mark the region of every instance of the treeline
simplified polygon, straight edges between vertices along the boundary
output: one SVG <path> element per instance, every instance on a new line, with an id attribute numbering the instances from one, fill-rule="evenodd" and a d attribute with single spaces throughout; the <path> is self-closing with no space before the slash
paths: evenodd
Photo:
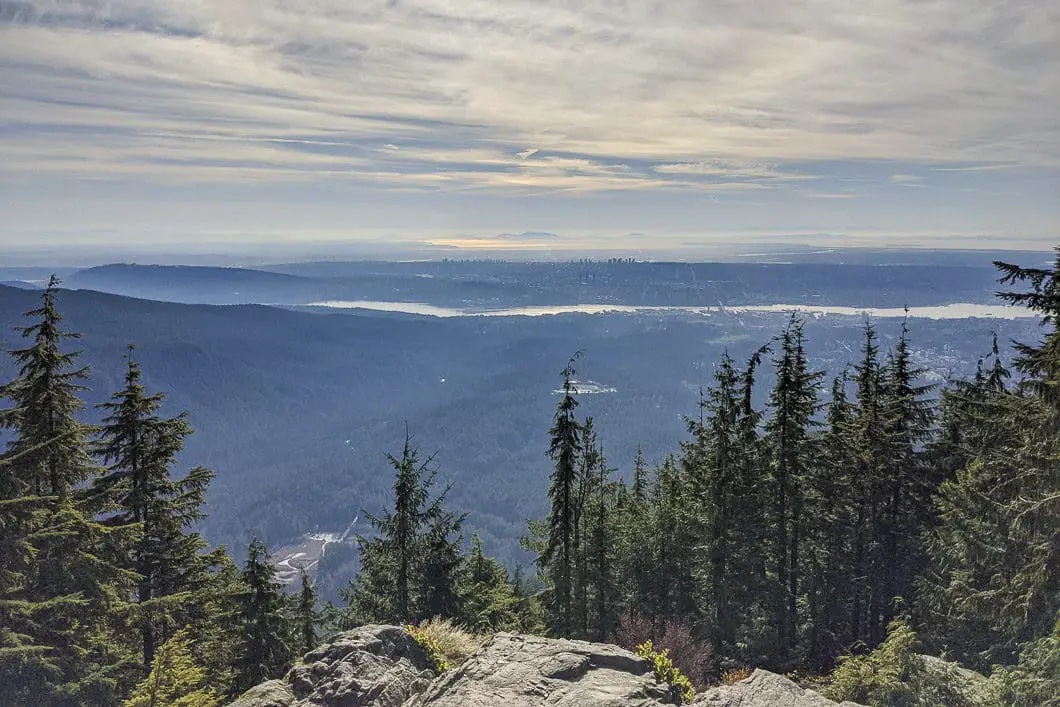
<path id="1" fill-rule="evenodd" d="M 688 419 L 689 439 L 652 471 L 638 454 L 631 487 L 615 479 L 590 419 L 578 420 L 574 381 L 577 354 L 563 371 L 564 386 L 551 431 L 551 510 L 545 522 L 531 522 L 526 547 L 538 551 L 547 624 L 554 634 L 603 640 L 623 624 L 649 626 L 658 635 L 680 625 L 715 651 L 714 673 L 736 664 L 821 673 L 832 669 L 841 656 L 865 653 L 880 645 L 890 630 L 915 628 L 922 648 L 978 670 L 1006 676 L 1011 704 L 1037 704 L 1060 687 L 1060 465 L 1060 258 L 1056 270 L 1026 269 L 999 263 L 1003 284 L 1029 283 L 1031 291 L 1002 294 L 1003 300 L 1039 311 L 1048 330 L 1040 345 L 1017 345 L 1017 380 L 1004 365 L 996 343 L 971 380 L 953 382 L 941 390 L 921 383 L 922 373 L 913 363 L 906 328 L 892 350 L 881 352 L 871 323 L 865 326 L 860 362 L 830 380 L 807 364 L 801 320 L 794 316 L 780 335 L 742 363 L 723 356 L 695 417 Z M 764 410 L 752 405 L 756 371 L 771 362 L 776 378 Z"/>

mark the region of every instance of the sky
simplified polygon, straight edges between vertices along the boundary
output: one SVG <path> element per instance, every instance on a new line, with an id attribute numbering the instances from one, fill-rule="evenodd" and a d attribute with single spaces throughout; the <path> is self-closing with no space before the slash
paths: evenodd
<path id="1" fill-rule="evenodd" d="M 673 250 L 786 242 L 824 245 L 1044 249 L 1060 243 L 1060 1 L 1048 0 L 166 0 L 0 0 L 0 252 L 102 247 L 150 250 L 296 248 L 306 244 L 402 244 L 487 254 L 496 250 Z"/>

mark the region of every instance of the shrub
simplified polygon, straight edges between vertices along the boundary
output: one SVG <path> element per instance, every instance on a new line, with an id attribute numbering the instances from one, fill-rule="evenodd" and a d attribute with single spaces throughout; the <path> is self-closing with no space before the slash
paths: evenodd
<path id="1" fill-rule="evenodd" d="M 621 617 L 612 639 L 618 645 L 634 652 L 637 647 L 649 641 L 659 650 L 664 650 L 676 666 L 700 689 L 709 683 L 710 671 L 713 661 L 713 653 L 710 645 L 693 634 L 691 623 L 687 621 L 671 620 L 656 624 L 641 616 L 625 614 Z"/>
<path id="2" fill-rule="evenodd" d="M 411 626 L 407 628 L 418 643 L 427 650 L 439 673 L 461 664 L 482 646 L 483 640 L 450 620 L 436 617 L 415 626 Z"/>
<path id="3" fill-rule="evenodd" d="M 941 704 L 950 707 L 982 707 L 999 704 L 990 681 L 978 674 L 951 663 L 915 652 L 918 642 L 916 635 L 904 622 L 896 621 L 890 625 L 887 639 L 870 654 L 856 657 L 846 656 L 840 659 L 840 666 L 833 672 L 829 696 L 836 701 L 848 700 L 869 705 L 885 705 L 889 707 L 934 707 Z"/>
<path id="4" fill-rule="evenodd" d="M 637 655 L 648 660 L 652 666 L 657 680 L 668 685 L 670 689 L 671 698 L 676 700 L 681 704 L 690 704 L 695 697 L 695 689 L 691 681 L 674 664 L 668 655 L 667 650 L 656 651 L 650 640 L 636 647 L 635 651 Z"/>
<path id="5" fill-rule="evenodd" d="M 1019 661 L 1016 666 L 996 667 L 992 677 L 1001 689 L 1005 704 L 1015 707 L 1060 707 L 1060 622 L 1057 622 L 1051 635 L 1021 646 Z"/>

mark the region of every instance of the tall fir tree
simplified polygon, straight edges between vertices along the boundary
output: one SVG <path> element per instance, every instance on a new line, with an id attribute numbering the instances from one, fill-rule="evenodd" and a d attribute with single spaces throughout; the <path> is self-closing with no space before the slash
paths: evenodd
<path id="1" fill-rule="evenodd" d="M 881 603 L 879 621 L 885 628 L 895 619 L 897 611 L 896 602 L 900 599 L 913 600 L 914 576 L 922 566 L 920 539 L 932 512 L 930 500 L 936 489 L 922 450 L 934 432 L 935 412 L 934 401 L 928 398 L 934 386 L 920 382 L 925 371 L 912 363 L 907 323 L 903 322 L 899 339 L 882 373 L 882 414 L 884 418 L 886 463 L 882 465 L 883 477 L 878 543 L 880 549 Z"/>
<path id="2" fill-rule="evenodd" d="M 886 439 L 881 403 L 883 382 L 876 331 L 870 322 L 865 324 L 861 361 L 855 367 L 856 402 L 851 431 L 851 443 L 855 454 L 854 475 L 852 485 L 855 504 L 852 556 L 853 584 L 850 605 L 850 630 L 849 645 L 867 644 L 873 646 L 882 640 L 882 627 L 879 616 L 881 587 L 880 567 L 877 560 L 875 543 L 882 495 L 880 470 L 886 459 Z"/>
<path id="3" fill-rule="evenodd" d="M 555 414 L 548 454 L 555 464 L 550 480 L 549 495 L 551 506 L 547 522 L 547 542 L 538 558 L 539 565 L 548 576 L 552 586 L 549 626 L 556 635 L 567 636 L 574 628 L 574 574 L 577 557 L 575 549 L 579 460 L 582 452 L 582 428 L 575 415 L 578 402 L 575 396 L 576 385 L 574 364 L 580 356 L 579 351 L 569 361 L 561 373 L 563 380 L 562 395 Z"/>
<path id="4" fill-rule="evenodd" d="M 31 345 L 10 352 L 18 367 L 18 376 L 0 388 L 0 396 L 11 403 L 3 418 L 14 433 L 0 468 L 0 493 L 4 494 L 2 511 L 12 553 L 11 560 L 0 560 L 0 613 L 9 613 L 16 628 L 1 639 L 29 661 L 14 664 L 15 675 L 9 678 L 16 687 L 30 681 L 29 694 L 53 704 L 109 704 L 129 677 L 124 655 L 114 644 L 108 619 L 122 611 L 135 575 L 122 569 L 120 560 L 130 527 L 106 527 L 95 520 L 96 513 L 107 509 L 82 488 L 99 470 L 89 454 L 88 436 L 92 429 L 77 418 L 84 405 L 80 397 L 88 368 L 77 365 L 78 352 L 63 351 L 63 344 L 80 336 L 64 330 L 57 304 L 60 281 L 53 276 L 41 296 L 41 306 L 26 314 L 37 322 L 17 329 Z"/>
<path id="5" fill-rule="evenodd" d="M 461 592 L 463 596 L 463 623 L 475 632 L 488 633 L 505 630 L 515 630 L 519 629 L 518 606 L 520 599 L 517 593 L 521 588 L 521 580 L 517 577 L 509 581 L 508 571 L 496 560 L 485 555 L 479 534 L 473 533 L 471 539 L 471 548 L 461 576 Z"/>
<path id="6" fill-rule="evenodd" d="M 99 434 L 98 454 L 108 466 L 103 474 L 93 481 L 92 492 L 94 497 L 111 503 L 105 522 L 108 526 L 136 526 L 136 536 L 124 566 L 139 576 L 136 596 L 141 632 L 143 665 L 150 669 L 157 644 L 166 640 L 179 624 L 173 617 L 191 598 L 191 592 L 205 581 L 205 540 L 188 528 L 205 516 L 201 510 L 213 472 L 198 466 L 182 479 L 172 480 L 171 471 L 191 429 L 185 412 L 171 418 L 162 418 L 158 413 L 164 402 L 164 394 L 148 394 L 142 383 L 142 369 L 133 357 L 134 347 L 129 346 L 124 388 L 113 395 L 112 400 L 99 406 L 107 413 Z"/>
<path id="7" fill-rule="evenodd" d="M 854 410 L 846 394 L 847 377 L 846 373 L 833 379 L 826 415 L 826 428 L 817 441 L 817 461 L 810 466 L 805 498 L 807 554 L 807 600 L 808 626 L 806 644 L 807 663 L 820 672 L 830 668 L 835 657 L 846 650 L 850 636 L 848 608 L 852 600 L 851 592 L 855 582 L 852 566 L 852 539 L 855 528 L 854 510 L 861 501 L 854 496 L 856 463 L 853 442 L 853 427 Z"/>
<path id="8" fill-rule="evenodd" d="M 771 451 L 772 528 L 774 536 L 771 549 L 775 580 L 773 592 L 774 628 L 777 638 L 777 659 L 783 662 L 790 659 L 798 637 L 800 584 L 802 567 L 804 485 L 811 462 L 811 431 L 818 406 L 818 389 L 823 373 L 809 371 L 803 342 L 803 322 L 793 317 L 779 338 L 780 350 L 774 360 L 776 367 L 776 382 L 770 398 L 771 416 L 766 425 L 767 441 Z"/>
<path id="9" fill-rule="evenodd" d="M 304 568 L 300 568 L 299 572 L 300 584 L 295 613 L 299 653 L 303 654 L 312 650 L 317 646 L 318 638 L 318 627 L 321 622 L 321 613 L 318 608 L 316 591 L 311 578 Z"/>

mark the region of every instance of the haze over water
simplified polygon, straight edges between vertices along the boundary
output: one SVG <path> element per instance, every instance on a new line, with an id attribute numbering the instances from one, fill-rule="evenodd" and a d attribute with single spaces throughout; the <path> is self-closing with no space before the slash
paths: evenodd
<path id="1" fill-rule="evenodd" d="M 308 306 L 338 309 L 363 309 L 443 317 L 484 316 L 537 316 L 576 313 L 594 314 L 609 313 L 682 312 L 706 315 L 729 313 L 776 313 L 799 312 L 812 315 L 867 316 L 878 318 L 905 317 L 935 319 L 957 319 L 990 317 L 1008 319 L 1023 318 L 1035 316 L 1030 310 L 1010 306 L 963 303 L 903 308 L 893 307 L 855 307 L 790 304 L 750 305 L 727 307 L 678 306 L 648 306 L 605 304 L 582 304 L 543 306 L 532 306 L 496 309 L 458 308 L 437 306 L 425 303 L 360 300 L 329 300 L 312 303 Z"/>

